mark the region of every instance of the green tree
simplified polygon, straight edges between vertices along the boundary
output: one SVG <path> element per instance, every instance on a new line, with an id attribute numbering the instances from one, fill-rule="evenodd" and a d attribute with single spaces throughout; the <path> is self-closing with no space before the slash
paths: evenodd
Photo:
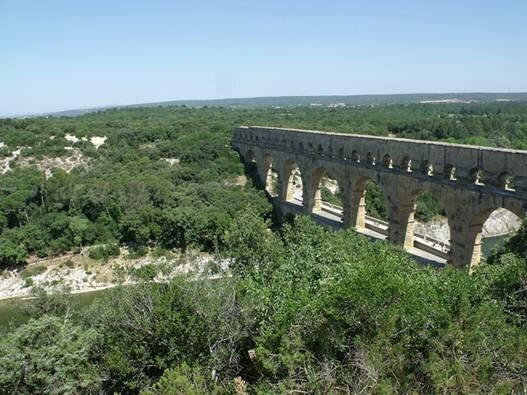
<path id="1" fill-rule="evenodd" d="M 31 320 L 10 334 L 3 336 L 0 340 L 0 390 L 4 393 L 66 394 L 77 393 L 96 393 L 101 389 L 102 379 L 95 364 L 98 336 L 94 330 L 87 330 L 75 325 L 67 318 L 54 317 L 46 315 L 36 320 Z"/>

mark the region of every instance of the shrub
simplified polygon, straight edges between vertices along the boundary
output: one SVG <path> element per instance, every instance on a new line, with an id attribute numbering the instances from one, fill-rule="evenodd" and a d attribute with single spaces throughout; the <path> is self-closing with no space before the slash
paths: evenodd
<path id="1" fill-rule="evenodd" d="M 99 337 L 93 329 L 85 329 L 73 324 L 71 320 L 44 315 L 41 319 L 31 320 L 14 331 L 0 338 L 0 393 L 53 393 L 57 394 L 78 393 L 98 393 L 102 382 L 101 377 L 94 362 L 97 354 L 96 347 Z"/>
<path id="2" fill-rule="evenodd" d="M 20 274 L 21 278 L 26 279 L 30 277 L 38 275 L 44 273 L 47 269 L 45 266 L 41 265 L 37 265 L 33 266 L 30 266 L 21 271 Z"/>
<path id="3" fill-rule="evenodd" d="M 119 256 L 120 252 L 120 247 L 116 244 L 109 244 L 95 247 L 90 249 L 88 255 L 91 259 L 107 261 L 111 257 Z"/>
<path id="4" fill-rule="evenodd" d="M 158 272 L 158 268 L 156 265 L 152 264 L 147 264 L 137 268 L 132 268 L 131 271 L 131 275 L 137 279 L 145 281 L 151 281 L 156 277 Z"/>
<path id="5" fill-rule="evenodd" d="M 24 289 L 25 288 L 33 286 L 34 282 L 32 278 L 30 277 L 26 278 L 25 279 L 23 285 Z"/>

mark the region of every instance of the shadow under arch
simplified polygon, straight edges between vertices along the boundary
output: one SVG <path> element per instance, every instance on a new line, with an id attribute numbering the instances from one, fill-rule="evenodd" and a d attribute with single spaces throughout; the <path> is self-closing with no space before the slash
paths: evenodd
<path id="1" fill-rule="evenodd" d="M 260 178 L 258 174 L 258 169 L 257 165 L 256 156 L 253 150 L 249 149 L 244 153 L 240 152 L 240 156 L 242 157 L 244 168 L 244 172 L 247 178 L 251 180 L 253 185 L 254 185 L 258 188 L 262 187 Z"/>
<path id="2" fill-rule="evenodd" d="M 255 163 L 256 161 L 256 156 L 253 150 L 249 149 L 250 150 L 247 150 L 243 156 L 243 159 L 245 163 Z"/>
<path id="3" fill-rule="evenodd" d="M 287 213 L 283 216 L 282 220 L 282 224 L 283 223 L 293 224 L 295 219 L 295 215 L 292 213 Z"/>

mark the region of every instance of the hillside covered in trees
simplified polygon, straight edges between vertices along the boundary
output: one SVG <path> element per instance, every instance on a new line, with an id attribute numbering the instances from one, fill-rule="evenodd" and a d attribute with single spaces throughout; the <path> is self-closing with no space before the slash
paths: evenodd
<path id="1" fill-rule="evenodd" d="M 269 214 L 270 207 L 261 193 L 235 185 L 234 179 L 244 172 L 238 156 L 229 146 L 232 128 L 241 124 L 258 124 L 437 140 L 503 147 L 527 148 L 527 103 L 494 103 L 482 105 L 397 105 L 380 107 L 257 109 L 251 110 L 212 108 L 198 109 L 179 107 L 112 110 L 71 118 L 0 119 L 0 158 L 7 162 L 19 150 L 19 154 L 0 178 L 0 268 L 23 263 L 29 255 L 50 256 L 95 243 L 125 243 L 136 249 L 158 244 L 166 248 L 184 248 L 190 244 L 211 250 L 222 247 L 224 233 L 232 219 L 248 206 L 257 206 L 262 214 Z M 371 212 L 382 217 L 385 210 L 378 190 L 373 189 L 369 195 Z M 419 209 L 418 213 L 423 219 L 441 212 L 432 200 Z M 62 158 L 66 163 L 74 155 L 80 166 L 64 170 L 54 164 L 53 159 Z M 97 149 L 88 139 L 102 136 L 107 140 Z"/>
<path id="2" fill-rule="evenodd" d="M 0 119 L 0 159 L 5 166 L 0 178 L 0 270 L 22 266 L 33 257 L 55 256 L 90 246 L 100 246 L 99 254 L 113 254 L 122 245 L 139 255 L 152 250 L 201 249 L 231 264 L 214 279 L 181 277 L 159 284 L 146 277 L 140 285 L 116 288 L 87 308 L 76 307 L 67 296 L 43 296 L 26 324 L 6 329 L 0 338 L 0 393 L 276 393 L 419 392 L 428 393 L 521 392 L 527 388 L 527 232 L 523 229 L 471 276 L 461 271 L 420 268 L 404 251 L 385 243 L 372 243 L 352 231 L 328 232 L 304 217 L 281 227 L 275 223 L 267 196 L 250 181 L 240 182 L 245 170 L 238 154 L 229 147 L 232 128 L 245 123 L 391 136 L 527 149 L 527 102 L 480 104 L 418 104 L 332 108 L 320 107 L 264 108 L 252 109 L 164 107 L 116 109 L 69 118 Z M 372 191 L 369 209 L 382 211 L 381 199 Z M 438 209 L 431 202 L 421 208 L 423 216 L 434 215 Z"/>

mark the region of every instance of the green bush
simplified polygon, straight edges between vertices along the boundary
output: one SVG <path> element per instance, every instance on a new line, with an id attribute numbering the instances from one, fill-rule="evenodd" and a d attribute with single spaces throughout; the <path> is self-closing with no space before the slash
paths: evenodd
<path id="1" fill-rule="evenodd" d="M 83 393 L 98 393 L 101 387 L 102 379 L 95 363 L 97 356 L 97 345 L 99 337 L 93 329 L 84 329 L 69 320 L 45 315 L 37 320 L 31 320 L 14 331 L 0 338 L 0 393 L 53 393 L 60 394 Z"/>
<path id="2" fill-rule="evenodd" d="M 198 395 L 215 394 L 222 394 L 226 391 L 210 378 L 207 371 L 200 367 L 191 368 L 185 362 L 177 367 L 165 370 L 158 382 L 150 389 L 141 392 L 142 395 L 155 395 L 178 394 Z"/>
<path id="3" fill-rule="evenodd" d="M 104 245 L 95 247 L 89 249 L 88 255 L 91 259 L 107 261 L 109 258 L 119 256 L 120 252 L 120 247 L 116 244 L 112 244 L 108 245 Z"/>
<path id="4" fill-rule="evenodd" d="M 32 278 L 30 277 L 24 279 L 23 287 L 25 288 L 33 286 L 34 282 Z"/>
<path id="5" fill-rule="evenodd" d="M 46 266 L 42 265 L 33 265 L 35 266 L 30 266 L 21 271 L 20 274 L 21 278 L 25 279 L 34 276 L 44 273 L 47 269 Z"/>
<path id="6" fill-rule="evenodd" d="M 148 281 L 152 281 L 157 275 L 159 271 L 159 269 L 156 265 L 152 264 L 147 264 L 137 268 L 132 268 L 131 271 L 131 275 L 135 278 L 139 280 Z"/>

